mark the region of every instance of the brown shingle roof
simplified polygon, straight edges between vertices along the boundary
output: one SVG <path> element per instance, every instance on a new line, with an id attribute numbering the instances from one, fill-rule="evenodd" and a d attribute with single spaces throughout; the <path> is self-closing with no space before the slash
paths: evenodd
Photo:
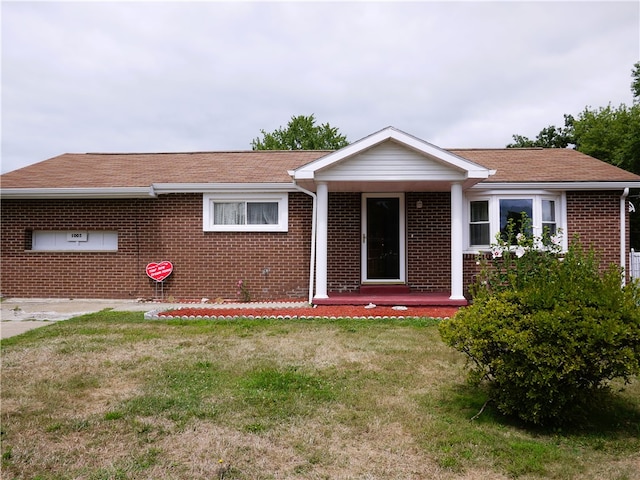
<path id="1" fill-rule="evenodd" d="M 640 177 L 632 173 L 596 159 L 575 150 L 554 148 L 550 149 L 536 148 L 527 148 L 523 149 L 462 149 L 449 151 L 497 172 L 482 183 L 557 182 L 624 181 L 640 181 Z"/>
<path id="2" fill-rule="evenodd" d="M 2 175 L 0 185 L 3 189 L 14 188 L 74 188 L 147 187 L 155 183 L 269 183 L 292 182 L 287 172 L 326 155 L 330 151 L 238 151 L 230 152 L 162 153 L 128 154 L 65 154 Z M 552 182 L 624 181 L 639 182 L 639 176 L 570 149 L 453 149 L 448 151 L 496 171 L 485 183 L 503 182 L 507 183 Z"/>
<path id="3" fill-rule="evenodd" d="M 1 188 L 97 188 L 120 187 L 147 187 L 154 183 L 270 183 L 291 182 L 288 171 L 310 162 L 328 153 L 327 151 L 240 151 L 234 152 L 111 154 L 65 154 L 1 175 Z"/>

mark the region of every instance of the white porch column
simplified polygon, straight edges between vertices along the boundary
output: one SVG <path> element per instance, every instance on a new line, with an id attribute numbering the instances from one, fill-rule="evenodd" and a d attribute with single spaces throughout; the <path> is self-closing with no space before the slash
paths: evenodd
<path id="1" fill-rule="evenodd" d="M 328 298 L 327 291 L 327 267 L 328 249 L 327 245 L 328 241 L 328 185 L 322 182 L 317 184 L 316 194 L 317 198 L 317 210 L 316 251 L 316 289 L 315 298 Z"/>
<path id="2" fill-rule="evenodd" d="M 451 293 L 450 300 L 464 300 L 463 289 L 463 230 L 464 226 L 463 213 L 463 204 L 462 185 L 459 183 L 453 183 L 451 187 Z"/>

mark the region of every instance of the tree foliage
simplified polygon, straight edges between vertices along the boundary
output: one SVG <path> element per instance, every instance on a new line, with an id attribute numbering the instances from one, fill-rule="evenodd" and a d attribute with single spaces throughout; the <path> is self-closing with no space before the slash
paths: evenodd
<path id="1" fill-rule="evenodd" d="M 346 136 L 340 134 L 337 128 L 331 126 L 327 123 L 316 126 L 316 120 L 313 114 L 309 116 L 300 115 L 292 117 L 286 128 L 279 128 L 270 133 L 261 130 L 262 137 L 255 138 L 251 143 L 253 150 L 322 150 L 327 149 L 332 150 L 341 148 L 347 146 L 348 142 Z"/>
<path id="2" fill-rule="evenodd" d="M 585 108 L 573 125 L 573 132 L 576 148 L 581 152 L 640 175 L 640 103 L 635 103 L 629 107 L 623 104 L 616 108 L 610 105 L 594 109 Z"/>
<path id="3" fill-rule="evenodd" d="M 632 91 L 635 101 L 640 101 L 640 62 L 636 62 L 632 71 L 633 82 L 632 83 Z"/>
<path id="4" fill-rule="evenodd" d="M 640 372 L 640 287 L 637 282 L 620 289 L 620 270 L 614 266 L 602 274 L 594 252 L 584 250 L 578 242 L 573 242 L 560 262 L 560 248 L 556 243 L 519 235 L 506 241 L 499 238 L 493 248 L 494 256 L 487 263 L 474 288 L 475 297 L 472 305 L 460 310 L 456 316 L 440 323 L 440 333 L 447 344 L 467 355 L 471 365 L 470 379 L 488 387 L 489 398 L 503 414 L 516 416 L 527 422 L 544 425 L 569 423 L 576 421 L 594 399 L 607 392 L 612 379 L 620 378 L 626 381 Z"/>
<path id="5" fill-rule="evenodd" d="M 517 134 L 512 135 L 514 142 L 507 145 L 507 148 L 529 148 L 533 147 L 554 148 L 566 148 L 574 144 L 573 127 L 574 118 L 570 115 L 565 115 L 565 123 L 564 127 L 557 127 L 553 125 L 543 128 L 533 141 L 527 137 Z"/>
<path id="6" fill-rule="evenodd" d="M 629 106 L 622 104 L 618 107 L 609 106 L 596 108 L 587 107 L 576 117 L 564 114 L 565 122 L 564 127 L 557 127 L 553 125 L 543 128 L 533 141 L 525 136 L 516 134 L 512 136 L 514 142 L 507 145 L 507 148 L 540 147 L 547 148 L 574 148 L 581 152 L 634 173 L 640 174 L 640 102 Z"/>

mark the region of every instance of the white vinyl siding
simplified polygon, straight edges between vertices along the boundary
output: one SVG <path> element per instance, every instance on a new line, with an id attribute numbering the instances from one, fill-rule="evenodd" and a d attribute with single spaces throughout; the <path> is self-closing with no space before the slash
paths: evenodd
<path id="1" fill-rule="evenodd" d="M 391 142 L 388 142 L 373 149 L 366 151 L 332 166 L 331 168 L 317 173 L 316 177 L 317 181 L 348 180 L 369 181 L 436 180 L 464 180 L 464 174 L 448 165 Z"/>

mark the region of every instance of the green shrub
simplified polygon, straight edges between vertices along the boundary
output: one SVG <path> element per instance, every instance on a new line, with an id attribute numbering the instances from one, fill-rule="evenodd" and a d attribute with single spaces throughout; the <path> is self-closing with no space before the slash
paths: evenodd
<path id="1" fill-rule="evenodd" d="M 621 270 L 613 265 L 604 272 L 599 271 L 597 258 L 593 251 L 585 251 L 578 242 L 572 243 L 563 257 L 559 255 L 560 247 L 547 236 L 546 240 L 520 235 L 497 241 L 493 248 L 495 255 L 484 267 L 473 290 L 475 297 L 472 305 L 459 311 L 455 317 L 440 324 L 440 332 L 444 342 L 469 356 L 471 366 L 470 379 L 487 384 L 491 400 L 501 412 L 535 424 L 565 423 L 598 393 L 608 389 L 610 380 L 617 378 L 627 381 L 640 372 L 640 289 L 637 281 L 621 289 Z"/>

